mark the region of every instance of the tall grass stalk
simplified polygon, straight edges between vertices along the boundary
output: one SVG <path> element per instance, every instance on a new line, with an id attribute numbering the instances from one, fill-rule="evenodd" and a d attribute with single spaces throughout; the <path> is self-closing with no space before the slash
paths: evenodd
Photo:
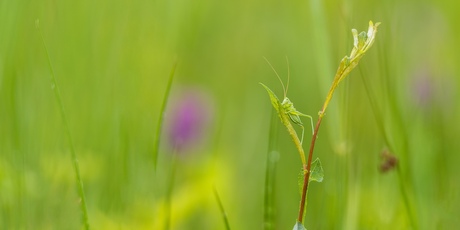
<path id="1" fill-rule="evenodd" d="M 330 38 L 330 33 L 328 30 L 329 27 L 327 21 L 326 11 L 324 6 L 325 2 L 321 0 L 309 0 L 310 19 L 311 21 L 310 26 L 312 29 L 312 49 L 315 54 L 314 62 L 318 76 L 318 80 L 320 87 L 322 93 L 327 93 L 330 85 L 330 82 L 334 74 L 334 66 L 332 54 L 333 54 Z M 329 132 L 327 132 L 327 137 L 333 145 L 339 145 L 345 141 L 346 133 L 345 127 L 341 121 L 345 112 L 346 106 L 342 106 L 344 101 L 341 101 L 341 105 L 333 101 L 330 106 L 335 112 L 328 114 L 328 121 L 325 125 Z M 337 213 L 344 213 L 340 210 L 346 210 L 346 201 L 337 203 L 338 208 L 333 211 L 335 220 L 330 222 L 338 222 L 342 216 L 337 216 Z M 347 180 L 343 180 L 338 183 L 342 183 L 344 192 L 339 193 L 345 198 L 349 188 Z M 337 161 L 343 167 L 348 167 L 348 161 Z M 348 170 L 342 175 L 348 178 Z M 337 152 L 338 146 L 331 148 Z M 343 157 L 349 158 L 348 153 Z"/>
<path id="2" fill-rule="evenodd" d="M 219 195 L 216 188 L 214 187 L 213 186 L 213 191 L 217 202 L 224 222 L 225 228 L 226 230 L 230 230 L 231 229 L 230 226 L 228 219 L 227 214 L 224 207 Z"/>
<path id="3" fill-rule="evenodd" d="M 297 218 L 298 223 L 303 223 L 303 219 L 305 208 L 307 192 L 310 179 L 312 158 L 317 136 L 323 117 L 336 89 L 341 81 L 347 77 L 350 73 L 359 63 L 359 62 L 364 55 L 373 44 L 379 23 L 374 24 L 371 20 L 369 23 L 369 28 L 367 33 L 363 31 L 358 35 L 357 30 L 353 29 L 352 31 L 354 39 L 354 46 L 351 52 L 350 56 L 345 56 L 340 63 L 325 101 L 321 109 L 318 113 L 319 117 L 315 127 L 310 146 L 307 164 L 304 164 L 304 180 L 299 211 L 298 220 Z"/>
<path id="4" fill-rule="evenodd" d="M 374 116 L 376 120 L 377 125 L 380 131 L 386 145 L 391 153 L 397 153 L 396 149 L 394 145 L 390 140 L 388 133 L 384 125 L 384 120 L 381 111 L 378 107 L 377 101 L 376 100 L 377 96 L 372 93 L 371 87 L 367 79 L 363 75 L 361 68 L 360 73 L 367 96 L 369 99 Z M 410 194 L 412 194 L 412 190 L 406 184 L 412 184 L 412 180 L 406 179 L 399 163 L 396 168 L 397 175 L 399 183 L 399 190 L 401 195 L 403 199 L 405 209 L 411 225 L 415 229 L 419 229 L 417 215 L 413 206 L 412 202 L 410 198 Z M 407 136 L 403 134 L 404 141 L 403 139 L 404 144 L 402 153 L 404 157 L 403 163 L 404 162 L 408 161 L 408 153 Z M 395 107 L 396 106 L 392 106 L 392 112 L 396 114 Z M 395 105 L 395 101 L 391 104 Z M 400 129 L 404 129 L 401 126 Z M 388 70 L 387 67 L 384 69 Z M 389 98 L 390 101 L 392 98 Z M 384 85 L 388 86 L 387 84 Z"/>
<path id="5" fill-rule="evenodd" d="M 46 55 L 49 69 L 51 77 L 52 88 L 53 90 L 60 109 L 60 113 L 63 120 L 65 132 L 69 143 L 71 156 L 74 170 L 76 178 L 76 183 L 78 188 L 78 192 L 81 200 L 81 205 L 80 205 L 83 218 L 82 219 L 85 229 L 87 230 L 91 229 L 88 220 L 87 208 L 85 194 L 83 184 L 80 173 L 78 160 L 76 154 L 74 145 L 69 126 L 68 120 L 66 114 L 64 105 L 62 101 L 59 85 L 58 85 L 53 68 L 51 62 L 49 53 L 42 33 L 40 27 L 38 18 L 36 21 L 36 26 L 38 30 Z"/>
<path id="6" fill-rule="evenodd" d="M 174 184 L 176 171 L 177 165 L 177 153 L 176 148 L 174 148 L 172 156 L 170 173 L 168 182 L 167 187 L 166 195 L 165 208 L 165 223 L 164 228 L 165 230 L 169 230 L 171 227 L 171 213 L 172 207 L 171 209 L 172 203 L 172 195 L 174 188 Z"/>
<path id="7" fill-rule="evenodd" d="M 367 94 L 378 126 L 385 143 L 387 146 L 390 152 L 395 153 L 395 149 L 393 145 L 390 141 L 384 125 L 384 122 L 380 111 L 377 107 L 376 102 L 374 98 L 376 98 L 371 92 L 370 87 L 367 81 L 363 76 L 362 72 L 361 74 L 362 78 L 365 88 Z M 409 198 L 408 192 L 409 192 L 406 186 L 402 170 L 401 171 L 401 166 L 398 165 L 396 169 L 397 169 L 397 173 L 399 184 L 399 188 L 401 196 L 402 196 L 406 212 L 410 222 L 414 229 L 419 229 L 416 219 L 417 219 Z"/>
<path id="8" fill-rule="evenodd" d="M 313 49 L 315 55 L 314 62 L 315 60 L 314 66 L 317 66 L 318 77 L 321 90 L 321 92 L 327 93 L 330 86 L 331 77 L 334 75 L 333 69 L 335 64 L 333 62 L 330 40 L 329 41 L 330 36 L 328 31 L 327 18 L 324 13 L 324 1 L 320 0 L 309 0 L 310 12 L 311 17 L 310 18 L 312 22 L 309 26 L 313 29 L 312 36 L 312 44 L 311 48 Z M 336 141 L 339 133 L 337 129 L 340 125 L 339 119 L 340 115 L 339 113 L 328 114 L 329 120 L 327 127 L 329 131 L 328 134 L 331 141 Z M 337 107 L 337 103 L 333 102 L 330 106 L 335 110 Z"/>
<path id="9" fill-rule="evenodd" d="M 419 229 L 417 213 L 416 214 L 415 201 L 412 199 L 415 197 L 415 193 L 413 189 L 413 178 L 411 174 L 410 154 L 409 145 L 408 134 L 405 123 L 400 112 L 398 112 L 397 99 L 396 94 L 392 92 L 392 88 L 391 84 L 392 82 L 389 77 L 389 70 L 387 53 L 386 49 L 383 49 L 381 58 L 382 58 L 384 64 L 383 67 L 385 71 L 383 71 L 386 77 L 384 77 L 386 94 L 389 102 L 391 114 L 395 118 L 396 126 L 399 130 L 398 131 L 402 140 L 401 147 L 401 156 L 403 157 L 401 163 L 401 167 L 398 163 L 397 171 L 398 176 L 400 185 L 400 191 L 403 198 L 410 221 L 414 229 Z M 378 47 L 383 47 L 384 43 L 383 45 Z"/>
<path id="10" fill-rule="evenodd" d="M 218 154 L 219 153 L 218 148 L 220 143 L 220 139 L 222 134 L 223 128 L 223 123 L 225 115 L 225 111 L 222 111 L 222 117 L 221 115 L 217 127 L 217 129 L 214 136 L 213 147 L 213 153 L 212 157 L 214 162 L 217 162 Z M 222 220 L 224 221 L 224 225 L 226 230 L 231 230 L 227 214 L 224 207 L 218 192 L 214 184 L 213 188 L 213 192 L 220 211 L 222 216 Z M 215 172 L 217 165 L 218 164 L 213 164 L 211 172 Z"/>
<path id="11" fill-rule="evenodd" d="M 279 130 L 278 116 L 275 110 L 273 110 L 271 117 L 270 129 L 269 134 L 269 143 L 266 162 L 265 184 L 264 201 L 264 229 L 267 230 L 275 229 L 276 224 L 275 221 L 276 208 L 275 205 L 275 180 L 276 172 L 278 157 L 278 128 Z"/>
<path id="12" fill-rule="evenodd" d="M 154 166 L 154 170 L 156 170 L 157 166 L 159 147 L 160 140 L 162 127 L 167 103 L 169 98 L 170 90 L 172 86 L 173 79 L 174 77 L 177 64 L 176 60 L 173 65 L 170 73 L 168 82 L 166 88 L 161 107 L 157 124 L 156 134 L 154 142 L 154 149 L 153 156 Z"/>

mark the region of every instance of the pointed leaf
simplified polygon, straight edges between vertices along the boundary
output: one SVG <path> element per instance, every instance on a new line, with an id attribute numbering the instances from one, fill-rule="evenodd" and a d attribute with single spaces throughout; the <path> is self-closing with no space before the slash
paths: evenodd
<path id="1" fill-rule="evenodd" d="M 297 221 L 293 229 L 294 230 L 306 230 L 306 228 L 302 225 L 303 224 Z"/>
<path id="2" fill-rule="evenodd" d="M 318 157 L 312 164 L 310 176 L 309 180 L 312 181 L 322 182 L 323 180 L 324 174 L 320 159 Z"/>
<path id="3" fill-rule="evenodd" d="M 280 112 L 281 103 L 277 97 L 267 86 L 262 83 L 258 83 L 260 84 L 266 89 L 270 97 L 271 102 L 273 106 L 278 113 Z"/>

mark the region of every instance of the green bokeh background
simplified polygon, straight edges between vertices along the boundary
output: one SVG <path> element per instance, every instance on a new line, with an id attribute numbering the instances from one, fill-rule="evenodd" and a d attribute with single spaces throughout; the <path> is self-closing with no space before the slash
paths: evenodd
<path id="1" fill-rule="evenodd" d="M 459 77 L 460 44 L 459 5 L 454 1 L 323 1 L 315 0 L 293 1 L 212 1 L 208 0 L 138 1 L 4 1 L 0 2 L 0 229 L 82 229 L 78 194 L 63 122 L 53 91 L 45 52 L 34 22 L 38 19 L 61 92 L 78 158 L 87 199 L 90 225 L 94 229 L 162 229 L 165 216 L 163 209 L 171 159 L 171 153 L 162 141 L 156 171 L 153 162 L 155 132 L 170 71 L 176 59 L 178 64 L 172 90 L 173 95 L 189 87 L 198 88 L 208 94 L 213 106 L 213 119 L 204 140 L 179 159 L 172 209 L 172 229 L 225 229 L 212 189 L 217 189 L 227 212 L 232 229 L 263 229 L 264 183 L 271 113 L 272 109 L 266 92 L 257 82 L 263 82 L 282 97 L 282 87 L 263 57 L 267 57 L 284 80 L 287 76 L 285 57 L 289 57 L 291 81 L 288 95 L 299 111 L 316 116 L 322 105 L 339 62 L 352 49 L 351 29 L 367 30 L 368 21 L 381 22 L 375 43 L 358 67 L 337 89 L 320 131 L 314 156 L 321 158 L 325 172 L 324 183 L 313 183 L 309 191 L 306 225 L 308 229 L 410 229 L 410 223 L 400 191 L 401 184 L 408 188 L 419 229 L 453 229 L 460 224 L 460 184 L 458 179 L 460 122 Z M 300 159 L 286 131 L 280 127 L 275 192 L 275 229 L 291 229 L 295 222 L 300 197 L 297 185 L 297 176 L 301 168 Z M 404 180 L 400 180 L 395 170 L 383 174 L 379 172 L 380 154 L 389 144 L 394 148 Z M 378 124 L 382 124 L 390 143 L 385 142 L 383 133 Z M 310 138 L 307 126 L 306 141 Z"/>

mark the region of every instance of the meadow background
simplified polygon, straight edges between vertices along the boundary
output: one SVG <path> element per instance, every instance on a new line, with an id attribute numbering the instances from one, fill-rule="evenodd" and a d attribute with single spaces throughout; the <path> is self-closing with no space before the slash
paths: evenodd
<path id="1" fill-rule="evenodd" d="M 170 98 L 192 88 L 206 95 L 212 115 L 202 139 L 179 156 L 172 201 L 172 229 L 225 229 L 212 187 L 219 192 L 232 229 L 262 229 L 264 225 L 264 188 L 267 163 L 274 166 L 274 229 L 291 229 L 297 216 L 299 199 L 297 176 L 301 168 L 300 159 L 285 129 L 280 126 L 277 138 L 278 157 L 267 161 L 272 110 L 267 93 L 258 83 L 263 82 L 282 97 L 281 85 L 263 57 L 269 60 L 285 81 L 287 76 L 286 55 L 290 63 L 291 82 L 288 95 L 299 111 L 317 117 L 340 60 L 352 50 L 351 28 L 366 32 L 369 20 L 382 22 L 374 45 L 347 79 L 341 83 L 323 121 L 314 156 L 321 158 L 325 173 L 324 183 L 312 183 L 309 192 L 306 225 L 307 229 L 410 229 L 411 225 L 400 187 L 406 188 L 419 229 L 453 229 L 460 224 L 460 185 L 458 177 L 460 160 L 460 102 L 458 93 L 460 68 L 460 5 L 454 1 L 346 1 L 320 0 L 288 1 L 213 1 L 209 0 L 137 1 L 13 1 L 1 0 L 0 5 L 0 229 L 82 229 L 78 194 L 63 122 L 53 91 L 47 60 L 35 22 L 38 19 L 61 92 L 84 184 L 90 225 L 94 229 L 162 229 L 165 216 L 163 205 L 171 166 L 171 153 L 165 134 L 162 139 L 156 170 L 153 159 L 155 132 L 171 68 L 178 61 Z M 381 152 L 390 148 L 399 160 L 400 175 L 395 170 L 380 173 Z M 309 143 L 309 129 L 307 125 L 305 143 Z"/>

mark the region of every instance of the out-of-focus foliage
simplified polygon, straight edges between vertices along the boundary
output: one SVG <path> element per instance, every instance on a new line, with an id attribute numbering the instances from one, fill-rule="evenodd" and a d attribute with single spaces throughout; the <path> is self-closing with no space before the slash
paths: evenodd
<path id="1" fill-rule="evenodd" d="M 165 133 L 158 157 L 158 167 L 154 171 L 153 158 L 156 124 L 171 68 L 178 60 L 171 96 L 180 95 L 186 87 L 200 88 L 213 102 L 213 123 L 203 130 L 205 138 L 179 159 L 172 199 L 172 229 L 225 229 L 213 191 L 213 185 L 218 191 L 232 229 L 259 229 L 263 224 L 264 184 L 270 120 L 272 107 L 265 91 L 257 82 L 264 82 L 279 96 L 282 92 L 281 86 L 262 56 L 267 57 L 282 77 L 288 76 L 284 56 L 289 56 L 291 75 L 289 97 L 302 113 L 316 115 L 320 109 L 341 59 L 352 49 L 353 39 L 351 29 L 366 30 L 369 20 L 382 23 L 372 49 L 337 90 L 324 118 L 315 151 L 325 170 L 325 181 L 310 186 L 305 224 L 308 229 L 408 229 L 410 223 L 400 190 L 400 183 L 410 188 L 416 217 L 421 229 L 452 229 L 460 225 L 460 185 L 457 178 L 460 159 L 460 126 L 459 73 L 460 47 L 459 4 L 454 1 L 317 1 L 212 1 L 208 0 L 138 1 L 0 1 L 0 229 L 81 229 L 81 214 L 68 145 L 58 107 L 54 97 L 45 55 L 35 24 L 38 18 L 60 88 L 79 162 L 88 204 L 89 221 L 93 229 L 161 229 L 165 215 L 163 208 L 171 158 Z M 297 177 L 301 162 L 287 132 L 280 128 L 275 199 L 277 229 L 292 229 L 298 210 L 299 199 Z M 406 180 L 400 182 L 393 169 L 381 174 L 381 151 L 387 151 L 389 143 Z"/>

